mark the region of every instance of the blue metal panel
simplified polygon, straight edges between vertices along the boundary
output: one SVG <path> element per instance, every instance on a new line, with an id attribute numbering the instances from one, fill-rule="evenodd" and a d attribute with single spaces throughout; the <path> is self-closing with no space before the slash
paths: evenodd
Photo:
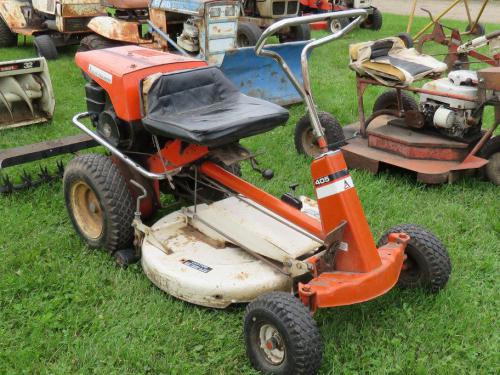
<path id="1" fill-rule="evenodd" d="M 223 62 L 220 68 L 229 79 L 244 93 L 250 96 L 261 98 L 282 105 L 288 105 L 301 102 L 301 97 L 279 65 L 276 61 L 268 57 L 256 56 L 255 52 L 253 47 L 245 47 L 226 52 Z M 302 83 L 303 79 L 301 70 L 300 57 L 302 50 L 308 41 L 302 41 L 276 45 L 269 45 L 264 48 L 278 52 L 283 57 L 298 80 Z"/>
<path id="2" fill-rule="evenodd" d="M 160 9 L 173 12 L 190 14 L 194 15 L 203 16 L 204 12 L 204 5 L 209 1 L 205 0 L 152 0 L 149 6 L 153 9 Z"/>

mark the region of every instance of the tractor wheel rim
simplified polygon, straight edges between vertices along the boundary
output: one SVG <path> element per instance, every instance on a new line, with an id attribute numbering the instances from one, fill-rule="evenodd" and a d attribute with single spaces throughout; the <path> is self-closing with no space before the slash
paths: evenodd
<path id="1" fill-rule="evenodd" d="M 318 144 L 315 138 L 314 133 L 312 129 L 307 129 L 302 135 L 302 145 L 305 153 L 309 156 L 313 157 L 319 154 L 320 153 L 320 149 Z"/>
<path id="2" fill-rule="evenodd" d="M 269 324 L 264 324 L 260 327 L 259 334 L 259 346 L 266 360 L 274 365 L 278 365 L 282 363 L 285 357 L 285 348 L 283 340 L 279 332 L 273 325 Z"/>
<path id="3" fill-rule="evenodd" d="M 88 238 L 95 239 L 99 238 L 102 234 L 104 225 L 103 212 L 97 196 L 91 187 L 86 182 L 80 181 L 72 185 L 70 197 L 71 208 L 75 219 L 79 227 Z"/>
<path id="4" fill-rule="evenodd" d="M 330 28 L 333 33 L 338 31 L 342 29 L 342 25 L 339 21 L 334 19 L 335 20 L 332 20 L 330 24 Z"/>

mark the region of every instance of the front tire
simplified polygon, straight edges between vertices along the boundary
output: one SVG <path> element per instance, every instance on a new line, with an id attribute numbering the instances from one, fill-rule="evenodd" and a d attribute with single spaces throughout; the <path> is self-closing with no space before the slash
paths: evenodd
<path id="1" fill-rule="evenodd" d="M 392 233 L 405 233 L 410 236 L 405 252 L 406 258 L 398 282 L 398 286 L 405 288 L 415 288 L 420 287 L 430 292 L 435 293 L 444 288 L 449 279 L 451 272 L 451 262 L 447 251 L 442 242 L 431 232 L 417 225 L 409 224 L 404 224 L 393 227 L 382 236 L 377 245 L 379 247 L 388 243 L 388 236 Z"/>
<path id="2" fill-rule="evenodd" d="M 303 154 L 311 157 L 315 157 L 320 153 L 320 149 L 315 138 L 309 115 L 308 113 L 300 119 L 295 128 L 294 141 L 296 150 L 299 154 Z M 345 144 L 345 136 L 341 127 L 336 118 L 326 112 L 318 112 L 319 119 L 324 131 L 326 139 L 330 149 L 333 150 L 340 148 Z"/>
<path id="3" fill-rule="evenodd" d="M 471 27 L 472 25 L 470 24 L 466 26 L 466 32 L 471 32 L 471 34 L 478 36 L 482 36 L 485 35 L 486 31 L 485 26 L 482 24 L 481 23 L 477 23 L 472 31 L 471 31 Z"/>
<path id="4" fill-rule="evenodd" d="M 34 43 L 38 56 L 46 58 L 48 60 L 54 60 L 58 58 L 58 53 L 54 42 L 52 38 L 46 34 L 35 36 Z"/>
<path id="5" fill-rule="evenodd" d="M 346 27 L 349 24 L 349 20 L 346 18 L 340 18 L 336 19 L 331 19 L 331 20 L 329 24 L 329 28 L 332 33 L 334 33 L 339 31 Z"/>
<path id="6" fill-rule="evenodd" d="M 361 25 L 362 28 L 368 29 L 376 31 L 380 30 L 382 26 L 383 22 L 383 18 L 382 14 L 380 10 L 376 8 L 373 8 L 373 12 L 369 15 Z"/>
<path id="7" fill-rule="evenodd" d="M 133 238 L 133 231 L 132 224 L 134 212 L 134 207 L 132 197 L 124 179 L 116 166 L 109 157 L 98 154 L 86 154 L 73 159 L 66 168 L 63 179 L 65 201 L 69 216 L 76 231 L 91 248 L 104 248 L 111 253 L 130 246 Z"/>
<path id="8" fill-rule="evenodd" d="M 311 313 L 299 300 L 289 293 L 281 292 L 271 292 L 256 299 L 247 306 L 244 319 L 244 334 L 247 354 L 252 365 L 255 369 L 264 373 L 289 375 L 300 374 L 305 375 L 317 373 L 321 364 L 323 350 L 321 336 Z"/>

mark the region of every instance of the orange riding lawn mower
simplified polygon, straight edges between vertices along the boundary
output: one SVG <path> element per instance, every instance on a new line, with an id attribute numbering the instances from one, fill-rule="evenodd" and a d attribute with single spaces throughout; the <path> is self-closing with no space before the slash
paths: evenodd
<path id="1" fill-rule="evenodd" d="M 63 179 L 65 201 L 74 228 L 90 247 L 107 249 L 122 267 L 139 260 L 146 275 L 157 287 L 180 299 L 202 306 L 225 308 L 233 304 L 248 303 L 244 318 L 244 339 L 251 364 L 259 371 L 276 374 L 314 374 L 319 370 L 322 358 L 322 340 L 312 314 L 319 309 L 361 303 L 380 296 L 398 285 L 409 288 L 420 287 L 435 293 L 447 284 L 451 270 L 450 258 L 442 242 L 427 230 L 412 224 L 399 225 L 387 231 L 376 244 L 373 238 L 354 185 L 340 149 L 329 150 L 311 92 L 307 56 L 314 48 L 336 40 L 356 27 L 366 16 L 365 10 L 351 10 L 281 20 L 266 29 L 255 46 L 255 54 L 276 60 L 305 101 L 310 121 L 318 138 L 320 152 L 310 165 L 316 200 L 288 192 L 279 199 L 243 180 L 240 174 L 240 163 L 255 160 L 255 155 L 238 143 L 241 139 L 266 132 L 285 124 L 289 116 L 288 110 L 276 104 L 242 94 L 219 69 L 195 58 L 133 46 L 127 46 L 77 53 L 76 64 L 92 79 L 85 87 L 88 111 L 74 115 L 73 124 L 112 155 L 108 156 L 95 153 L 80 155 L 68 164 Z M 341 31 L 307 42 L 302 52 L 303 83 L 293 74 L 279 54 L 265 46 L 266 41 L 283 28 L 337 18 L 348 17 L 354 19 Z M 191 203 L 148 226 L 143 221 L 160 207 L 160 193 L 170 194 Z M 97 129 L 92 131 L 84 120 Z"/>

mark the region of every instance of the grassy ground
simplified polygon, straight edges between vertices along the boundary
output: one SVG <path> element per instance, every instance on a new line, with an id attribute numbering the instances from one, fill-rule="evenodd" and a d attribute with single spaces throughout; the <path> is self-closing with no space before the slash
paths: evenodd
<path id="1" fill-rule="evenodd" d="M 146 278 L 137 264 L 125 271 L 116 269 L 106 253 L 88 250 L 72 229 L 64 207 L 61 183 L 57 182 L 0 199 L 0 373 L 13 374 L 29 373 L 168 374 L 252 374 L 242 342 L 242 308 L 220 311 L 197 307 L 172 298 L 155 288 Z M 448 247 L 453 262 L 453 276 L 442 294 L 429 296 L 422 292 L 395 290 L 376 300 L 359 305 L 320 311 L 316 317 L 326 345 L 321 372 L 325 374 L 417 374 L 500 373 L 499 307 L 499 189 L 477 178 L 469 178 L 452 185 L 429 187 L 416 183 L 412 176 L 382 174 L 375 176 L 359 171 L 351 171 L 375 237 L 393 225 L 406 222 L 418 223 L 432 229 Z M 381 33 L 357 30 L 343 40 L 315 52 L 312 59 L 314 87 L 319 107 L 336 115 L 343 125 L 356 120 L 354 75 L 348 68 L 347 45 L 353 42 L 391 35 L 404 30 L 406 18 L 386 15 Z M 73 62 L 73 49 L 61 53 L 61 59 L 49 63 L 57 101 L 55 120 L 50 124 L 2 132 L 0 144 L 3 148 L 75 133 L 70 121 L 72 114 L 85 109 L 82 77 Z M 300 182 L 300 194 L 312 195 L 307 159 L 296 155 L 292 141 L 293 125 L 304 112 L 302 105 L 291 108 L 292 115 L 288 125 L 244 142 L 252 151 L 263 151 L 260 161 L 264 166 L 275 168 L 276 178 L 266 183 L 245 168 L 244 176 L 277 196 L 287 189 L 289 183 Z M 32 46 L 0 50 L 1 60 L 33 55 Z M 378 91 L 374 90 L 368 95 L 367 108 L 371 107 Z"/>

